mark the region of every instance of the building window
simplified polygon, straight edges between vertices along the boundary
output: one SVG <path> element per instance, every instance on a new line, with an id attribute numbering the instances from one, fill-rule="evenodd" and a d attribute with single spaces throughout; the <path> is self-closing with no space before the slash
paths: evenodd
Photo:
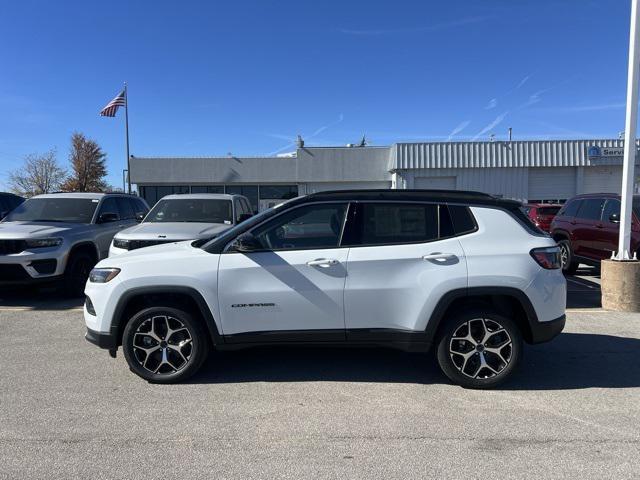
<path id="1" fill-rule="evenodd" d="M 191 185 L 191 193 L 207 193 L 224 194 L 224 185 Z"/>
<path id="2" fill-rule="evenodd" d="M 298 185 L 260 185 L 260 199 L 282 199 L 284 200 L 294 198 L 298 196 Z"/>
<path id="3" fill-rule="evenodd" d="M 140 196 L 146 200 L 148 204 L 152 206 L 164 196 L 174 194 L 186 194 L 190 193 L 190 187 L 187 185 L 164 185 L 160 186 L 139 186 Z"/>

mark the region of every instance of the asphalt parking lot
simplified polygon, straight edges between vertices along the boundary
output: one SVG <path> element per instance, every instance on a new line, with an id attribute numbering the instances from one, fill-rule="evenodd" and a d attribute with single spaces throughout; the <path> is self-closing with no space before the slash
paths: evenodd
<path id="1" fill-rule="evenodd" d="M 586 269 L 570 279 L 568 323 L 564 334 L 548 344 L 528 348 L 516 378 L 498 391 L 469 391 L 448 384 L 431 357 L 388 350 L 310 349 L 262 349 L 216 354 L 189 384 L 165 386 L 147 384 L 129 372 L 121 355 L 115 360 L 85 341 L 80 302 L 60 300 L 53 291 L 24 294 L 0 294 L 0 478 L 491 478 L 635 478 L 640 468 L 640 315 L 604 312 L 599 306 L 598 273 Z"/>

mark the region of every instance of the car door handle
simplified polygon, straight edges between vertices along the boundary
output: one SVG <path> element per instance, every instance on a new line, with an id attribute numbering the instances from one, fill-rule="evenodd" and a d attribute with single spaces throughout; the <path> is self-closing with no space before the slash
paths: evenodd
<path id="1" fill-rule="evenodd" d="M 310 261 L 309 260 L 306 264 L 309 266 L 316 266 L 320 267 L 325 268 L 335 265 L 339 263 L 339 261 L 334 259 L 327 259 L 321 258 L 323 259 L 317 259 Z"/>
<path id="2" fill-rule="evenodd" d="M 427 261 L 432 260 L 440 261 L 442 262 L 453 259 L 458 257 L 455 254 L 451 253 L 444 253 L 437 252 L 426 255 L 423 256 L 422 259 Z"/>

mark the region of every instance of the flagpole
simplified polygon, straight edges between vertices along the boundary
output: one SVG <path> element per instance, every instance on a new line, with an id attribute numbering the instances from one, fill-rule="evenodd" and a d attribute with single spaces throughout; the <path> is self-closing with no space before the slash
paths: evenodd
<path id="1" fill-rule="evenodd" d="M 130 167 L 129 141 L 128 118 L 128 106 L 127 85 L 125 81 L 124 85 L 125 107 L 125 122 L 126 144 L 126 149 L 127 171 L 127 190 L 130 195 L 131 193 L 131 185 L 130 176 L 131 172 Z"/>

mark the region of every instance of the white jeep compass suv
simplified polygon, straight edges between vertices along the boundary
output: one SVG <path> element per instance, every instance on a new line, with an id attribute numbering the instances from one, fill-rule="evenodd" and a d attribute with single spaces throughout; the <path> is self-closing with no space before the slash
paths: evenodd
<path id="1" fill-rule="evenodd" d="M 134 251 L 101 261 L 91 273 L 85 290 L 86 339 L 115 355 L 120 344 L 131 371 L 150 382 L 169 383 L 186 379 L 200 368 L 211 349 L 226 349 L 267 344 L 384 345 L 412 351 L 426 351 L 434 345 L 442 371 L 454 382 L 465 387 L 491 388 L 510 376 L 522 355 L 523 341 L 532 344 L 550 340 L 562 331 L 565 321 L 566 283 L 561 271 L 558 247 L 550 237 L 535 228 L 521 211 L 519 203 L 473 192 L 400 190 L 327 191 L 298 198 L 249 219 L 208 242 L 196 241 L 161 245 Z"/>

